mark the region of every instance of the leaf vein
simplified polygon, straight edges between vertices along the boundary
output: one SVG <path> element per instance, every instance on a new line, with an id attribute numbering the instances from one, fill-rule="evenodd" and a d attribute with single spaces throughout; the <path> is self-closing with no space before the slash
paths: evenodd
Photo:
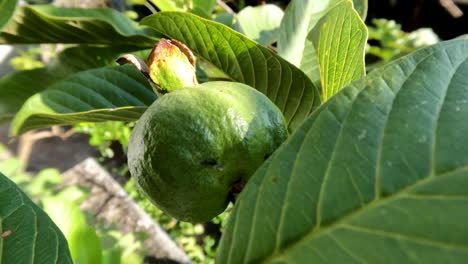
<path id="1" fill-rule="evenodd" d="M 396 239 L 397 240 L 401 240 L 408 241 L 429 246 L 443 249 L 448 250 L 457 250 L 464 251 L 468 252 L 468 245 L 463 245 L 452 243 L 446 242 L 442 242 L 430 239 L 426 237 L 420 237 L 412 235 L 407 234 L 399 233 L 392 231 L 385 230 L 379 229 L 373 229 L 365 227 L 348 224 L 343 224 L 339 226 L 343 227 L 342 228 L 362 233 L 370 234 L 370 235 L 387 237 Z"/>

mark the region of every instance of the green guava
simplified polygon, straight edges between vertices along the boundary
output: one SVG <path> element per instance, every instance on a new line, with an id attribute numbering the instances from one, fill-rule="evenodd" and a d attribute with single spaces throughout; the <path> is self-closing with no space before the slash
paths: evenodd
<path id="1" fill-rule="evenodd" d="M 137 185 L 150 200 L 165 212 L 179 220 L 191 222 L 203 222 L 211 219 L 224 211 L 232 197 L 237 193 L 255 171 L 275 150 L 288 136 L 287 127 L 282 113 L 266 96 L 247 85 L 229 82 L 210 82 L 200 85 L 176 90 L 159 98 L 143 114 L 132 132 L 128 149 L 128 162 L 130 171 Z"/>

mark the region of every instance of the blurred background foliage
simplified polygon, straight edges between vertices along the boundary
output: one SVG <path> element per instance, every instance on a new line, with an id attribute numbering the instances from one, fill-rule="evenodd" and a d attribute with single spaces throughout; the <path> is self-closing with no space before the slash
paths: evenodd
<path id="1" fill-rule="evenodd" d="M 68 186 L 65 184 L 60 172 L 53 168 L 41 170 L 36 174 L 27 173 L 24 169 L 25 165 L 15 157 L 9 157 L 0 161 L 0 171 L 6 174 L 37 204 L 46 212 L 62 231 L 67 239 L 72 257 L 76 264 L 94 263 L 111 264 L 117 264 L 122 263 L 135 264 L 142 263 L 145 253 L 142 246 L 142 241 L 145 239 L 144 234 L 121 234 L 115 227 L 92 221 L 93 217 L 80 209 L 80 205 L 90 194 L 88 189 L 74 185 Z M 7 150 L 5 146 L 0 144 L 0 156 L 5 156 Z"/>

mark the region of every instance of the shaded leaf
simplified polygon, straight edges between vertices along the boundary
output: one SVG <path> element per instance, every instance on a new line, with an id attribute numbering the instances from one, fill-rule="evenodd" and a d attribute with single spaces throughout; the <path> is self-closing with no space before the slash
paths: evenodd
<path id="1" fill-rule="evenodd" d="M 18 1 L 16 0 L 0 0 L 0 30 L 2 29 L 4 25 L 8 22 L 10 18 L 13 14 L 16 7 Z"/>
<path id="2" fill-rule="evenodd" d="M 322 16 L 326 14 L 328 8 L 342 0 L 311 1 L 305 0 L 298 0 L 290 2 L 286 10 L 279 30 L 278 49 L 278 54 L 294 65 L 302 69 L 318 88 L 320 84 L 320 78 L 315 50 L 313 43 L 307 37 L 309 33 L 315 26 Z"/>
<path id="3" fill-rule="evenodd" d="M 73 124 L 81 122 L 96 122 L 113 120 L 128 121 L 136 120 L 156 98 L 146 78 L 131 65 L 126 65 L 93 69 L 77 73 L 68 78 L 56 83 L 46 90 L 33 96 L 27 100 L 13 120 L 11 128 L 14 136 L 32 129 L 42 128 L 62 124 Z"/>
<path id="4" fill-rule="evenodd" d="M 235 24 L 235 19 L 234 15 L 226 12 L 222 12 L 224 13 L 217 14 L 214 19 L 214 21 L 215 21 L 231 28 L 234 28 Z"/>
<path id="5" fill-rule="evenodd" d="M 306 76 L 298 69 L 268 49 L 256 43 L 237 32 L 225 26 L 187 13 L 171 12 L 162 12 L 147 17 L 140 23 L 150 26 L 166 36 L 180 41 L 187 45 L 196 55 L 208 61 L 220 69 L 234 81 L 244 83 L 255 88 L 269 97 L 280 109 L 284 114 L 290 130 L 294 130 L 320 103 L 320 98 L 317 90 Z"/>
<path id="6" fill-rule="evenodd" d="M 0 81 L 0 122 L 10 120 L 16 113 L 24 102 L 31 96 L 46 89 L 51 85 L 75 72 L 105 66 L 110 64 L 115 65 L 115 59 L 122 53 L 132 51 L 132 49 L 125 47 L 101 47 L 80 46 L 68 48 L 60 53 L 55 61 L 45 68 L 15 72 L 1 78 Z"/>
<path id="7" fill-rule="evenodd" d="M 112 9 L 100 8 L 89 9 L 71 8 L 62 8 L 49 5 L 42 6 L 27 6 L 19 7 L 10 21 L 0 34 L 0 43 L 19 44 L 42 43 L 68 43 L 100 45 L 124 45 L 134 47 L 145 47 L 149 48 L 153 46 L 157 36 L 154 31 L 147 28 L 142 28 L 124 15 Z"/>
<path id="8" fill-rule="evenodd" d="M 345 0 L 333 7 L 319 22 L 311 32 L 310 37 L 314 43 L 319 64 L 319 70 L 321 78 L 322 97 L 322 101 L 326 101 L 343 87 L 351 82 L 364 76 L 365 72 L 364 56 L 367 39 L 367 31 L 366 26 L 352 6 L 351 0 Z"/>
<path id="9" fill-rule="evenodd" d="M 248 37 L 265 46 L 269 45 L 277 41 L 279 28 L 284 13 L 278 6 L 271 4 L 267 4 L 254 7 L 248 6 L 242 9 L 237 16 L 237 30 L 241 32 Z"/>
<path id="10" fill-rule="evenodd" d="M 80 71 L 111 65 L 117 65 L 116 60 L 121 54 L 131 52 L 139 56 L 146 56 L 150 49 L 146 50 L 146 52 L 137 50 L 131 47 L 99 47 L 83 45 L 68 48 L 59 53 L 56 60 L 51 63 L 50 70 L 60 75 L 74 73 Z"/>
<path id="11" fill-rule="evenodd" d="M 249 181 L 236 204 L 222 239 L 218 257 L 218 263 L 303 263 L 306 259 L 319 263 L 464 263 L 468 257 L 468 146 L 464 144 L 468 130 L 468 40 L 457 40 L 439 44 L 416 52 L 374 71 L 364 78 L 349 85 L 319 108 L 266 162 Z"/>
<path id="12" fill-rule="evenodd" d="M 6 121 L 12 119 L 15 114 L 19 109 L 26 99 L 32 95 L 45 89 L 50 85 L 59 80 L 59 77 L 50 73 L 46 68 L 42 68 L 38 69 L 28 70 L 12 73 L 0 79 L 0 122 Z"/>
<path id="13" fill-rule="evenodd" d="M 0 263 L 72 263 L 69 252 L 67 242 L 59 229 L 44 212 L 36 205 L 10 180 L 0 172 Z"/>
<path id="14" fill-rule="evenodd" d="M 320 77 L 316 55 L 316 51 L 312 42 L 308 37 L 309 32 L 314 28 L 319 21 L 330 9 L 343 0 L 325 0 L 321 1 L 295 0 L 290 3 L 287 8 L 280 26 L 278 44 L 278 54 L 296 66 L 303 70 L 316 86 L 320 87 Z M 353 0 L 355 6 L 367 6 L 367 0 Z M 366 8 L 360 8 L 362 13 L 368 9 Z M 364 12 L 360 15 L 365 16 Z"/>
<path id="15" fill-rule="evenodd" d="M 213 11 L 216 5 L 216 0 L 193 0 L 192 3 L 193 1 L 194 8 L 198 8 L 204 10 L 206 13 L 211 14 Z"/>

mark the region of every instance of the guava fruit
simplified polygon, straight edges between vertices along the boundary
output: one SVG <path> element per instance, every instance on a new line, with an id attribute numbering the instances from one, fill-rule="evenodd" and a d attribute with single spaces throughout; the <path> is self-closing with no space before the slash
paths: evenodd
<path id="1" fill-rule="evenodd" d="M 265 95 L 244 84 L 228 82 L 209 82 L 203 84 L 172 91 L 157 99 L 140 118 L 132 132 L 128 149 L 128 162 L 130 173 L 134 177 L 136 184 L 148 198 L 162 210 L 179 220 L 191 222 L 202 222 L 207 221 L 224 211 L 232 197 L 264 161 L 288 136 L 287 127 L 282 113 Z"/>

